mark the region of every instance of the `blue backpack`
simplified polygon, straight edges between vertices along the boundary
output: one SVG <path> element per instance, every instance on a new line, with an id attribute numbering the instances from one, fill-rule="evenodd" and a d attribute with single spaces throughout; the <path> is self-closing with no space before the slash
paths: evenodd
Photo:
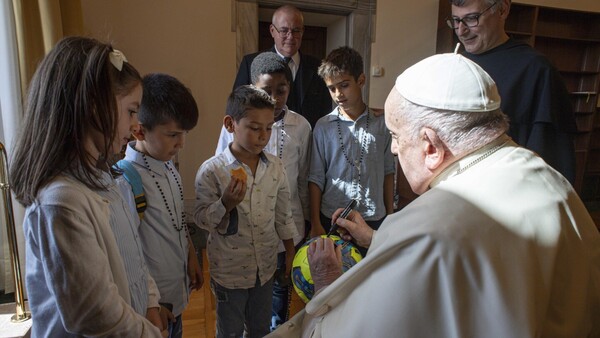
<path id="1" fill-rule="evenodd" d="M 140 219 L 143 219 L 144 213 L 146 209 L 147 205 L 146 197 L 144 191 L 141 176 L 134 167 L 132 163 L 124 159 L 119 161 L 115 164 L 116 168 L 122 171 L 123 176 L 130 185 L 132 189 L 135 201 L 136 207 L 137 212 Z"/>

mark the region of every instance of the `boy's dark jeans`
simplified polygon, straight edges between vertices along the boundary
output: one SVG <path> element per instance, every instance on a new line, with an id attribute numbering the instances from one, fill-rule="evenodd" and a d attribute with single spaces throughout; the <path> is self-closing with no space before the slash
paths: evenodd
<path id="1" fill-rule="evenodd" d="M 271 331 L 275 330 L 280 325 L 289 319 L 289 314 L 291 299 L 291 294 L 294 290 L 292 285 L 291 276 L 284 277 L 286 269 L 285 260 L 285 251 L 278 253 L 277 259 L 277 268 L 274 276 L 271 325 L 270 327 Z M 296 253 L 305 242 L 303 238 L 295 247 Z"/>
<path id="2" fill-rule="evenodd" d="M 291 291 L 293 288 L 291 285 L 291 277 L 283 278 L 286 269 L 285 260 L 285 252 L 280 252 L 277 256 L 277 268 L 273 285 L 272 315 L 270 329 L 272 331 L 289 319 L 289 310 Z"/>

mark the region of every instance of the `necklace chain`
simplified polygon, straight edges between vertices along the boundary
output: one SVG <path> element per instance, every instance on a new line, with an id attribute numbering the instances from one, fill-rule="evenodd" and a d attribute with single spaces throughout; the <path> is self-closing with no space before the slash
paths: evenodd
<path id="1" fill-rule="evenodd" d="M 493 154 L 505 145 L 508 142 L 504 142 L 501 144 L 499 144 L 490 149 L 463 167 L 459 168 L 456 173 L 457 175 L 462 173 L 473 166 L 482 161 Z"/>
<path id="2" fill-rule="evenodd" d="M 177 225 L 176 217 L 176 213 L 175 206 L 171 209 L 166 196 L 159 182 L 154 173 L 151 169 L 145 154 L 142 155 L 146 167 L 149 173 L 153 179 L 160 193 L 168 213 L 169 213 L 173 227 L 179 232 L 185 229 L 187 230 L 187 225 L 185 222 L 185 213 L 182 212 L 181 226 Z M 169 163 L 165 163 L 165 166 L 173 177 L 178 187 L 180 195 L 180 198 L 183 204 L 184 199 L 182 186 L 173 169 Z M 186 238 L 187 236 L 187 231 L 186 232 Z"/>
<path id="3" fill-rule="evenodd" d="M 343 155 L 346 160 L 346 162 L 357 170 L 358 174 L 357 181 L 353 180 L 353 191 L 355 196 L 357 197 L 357 189 L 360 184 L 361 178 L 361 166 L 363 162 L 365 151 L 368 131 L 369 129 L 370 113 L 367 107 L 367 111 L 366 124 L 364 129 L 360 143 L 360 150 L 361 148 L 359 159 L 358 161 L 351 161 L 348 155 L 344 144 L 342 135 L 340 122 L 341 118 L 341 114 L 338 106 L 338 112 L 337 127 L 338 137 L 342 152 Z"/>

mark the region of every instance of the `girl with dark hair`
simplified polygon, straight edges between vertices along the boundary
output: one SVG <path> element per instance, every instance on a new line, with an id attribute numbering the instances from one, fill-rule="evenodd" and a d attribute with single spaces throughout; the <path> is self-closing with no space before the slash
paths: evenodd
<path id="1" fill-rule="evenodd" d="M 26 281 L 29 303 L 33 318 L 32 337 L 107 336 L 160 337 L 160 331 L 130 306 L 131 298 L 125 267 L 110 224 L 109 201 L 98 193 L 107 190 L 112 179 L 108 160 L 123 147 L 127 141 L 142 94 L 140 75 L 127 61 L 122 53 L 92 38 L 70 37 L 60 41 L 41 62 L 31 82 L 27 97 L 23 128 L 17 141 L 10 167 L 11 187 L 18 201 L 25 206 L 24 231 L 26 243 Z"/>

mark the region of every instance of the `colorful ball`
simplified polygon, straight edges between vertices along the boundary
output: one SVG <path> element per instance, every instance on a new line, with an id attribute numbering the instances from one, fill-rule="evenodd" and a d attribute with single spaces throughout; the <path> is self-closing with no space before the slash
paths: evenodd
<path id="1" fill-rule="evenodd" d="M 302 300 L 306 303 L 314 296 L 314 285 L 310 271 L 309 263 L 307 258 L 308 246 L 318 237 L 314 237 L 301 246 L 294 257 L 291 273 L 292 284 L 296 292 Z M 362 256 L 354 244 L 344 241 L 338 236 L 329 236 L 329 238 L 333 240 L 336 245 L 342 246 L 342 271 L 345 272 L 357 263 L 363 258 Z M 326 234 L 320 237 L 327 238 Z"/>

